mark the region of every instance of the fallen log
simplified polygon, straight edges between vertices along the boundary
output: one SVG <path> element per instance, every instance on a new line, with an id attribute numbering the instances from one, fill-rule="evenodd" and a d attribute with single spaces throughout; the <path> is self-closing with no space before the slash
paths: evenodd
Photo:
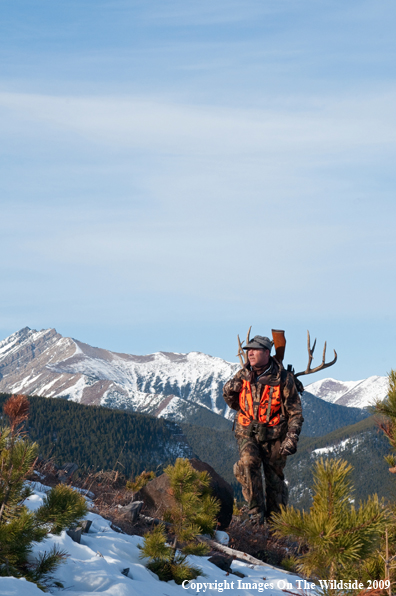
<path id="1" fill-rule="evenodd" d="M 294 575 L 298 575 L 298 574 L 276 567 L 262 561 L 248 554 L 226 546 L 219 543 L 211 539 L 207 538 L 203 536 L 197 536 L 198 540 L 205 542 L 210 546 L 215 549 L 237 558 L 255 565 L 263 566 L 269 568 L 282 572 L 286 574 Z"/>

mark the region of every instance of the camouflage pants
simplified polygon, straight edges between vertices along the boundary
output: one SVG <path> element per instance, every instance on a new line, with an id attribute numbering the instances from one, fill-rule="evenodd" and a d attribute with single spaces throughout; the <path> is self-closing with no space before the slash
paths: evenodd
<path id="1" fill-rule="evenodd" d="M 240 459 L 234 466 L 234 474 L 237 480 L 242 486 L 242 492 L 251 513 L 264 513 L 267 518 L 274 512 L 280 512 L 280 505 L 287 505 L 288 491 L 284 478 L 283 470 L 286 463 L 286 456 L 279 456 L 280 440 L 261 443 L 254 437 L 248 437 L 236 436 L 239 449 Z M 263 463 L 265 482 L 265 501 L 261 469 Z"/>

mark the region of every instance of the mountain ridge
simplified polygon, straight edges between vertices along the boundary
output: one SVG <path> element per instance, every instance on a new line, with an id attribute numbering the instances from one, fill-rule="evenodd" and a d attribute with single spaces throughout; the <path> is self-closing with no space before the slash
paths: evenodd
<path id="1" fill-rule="evenodd" d="M 358 407 L 365 408 L 373 405 L 377 399 L 381 400 L 386 397 L 388 388 L 388 381 L 387 377 L 379 376 L 371 376 L 366 379 L 355 381 L 350 381 L 344 382 L 329 378 L 314 382 L 308 385 L 305 390 L 328 402 L 349 407 Z"/>
<path id="2" fill-rule="evenodd" d="M 160 352 L 144 356 L 137 356 L 112 352 L 90 346 L 72 338 L 64 338 L 52 328 L 38 332 L 26 327 L 0 342 L 0 391 L 19 392 L 50 397 L 66 397 L 76 402 L 155 413 L 165 417 L 175 415 L 181 406 L 186 407 L 186 401 L 228 419 L 232 418 L 233 414 L 226 405 L 222 397 L 222 386 L 239 368 L 238 364 L 229 363 L 219 358 L 196 352 L 185 354 Z"/>
<path id="3" fill-rule="evenodd" d="M 92 346 L 76 339 L 64 337 L 53 328 L 38 331 L 25 327 L 0 342 L 0 391 L 62 398 L 88 405 L 96 405 L 144 413 L 178 422 L 184 422 L 211 428 L 230 428 L 235 413 L 226 406 L 222 396 L 222 388 L 225 382 L 239 370 L 240 365 L 198 352 L 183 353 L 158 352 L 147 355 L 133 355 L 115 352 Z M 326 379 L 309 384 L 302 396 L 305 417 L 304 434 L 314 437 L 344 425 L 356 422 L 367 416 L 366 412 L 355 405 L 367 402 L 367 397 L 374 393 L 386 395 L 384 384 L 385 377 L 372 377 L 362 381 L 343 382 L 332 379 Z M 358 395 L 359 387 L 364 389 L 359 403 Z"/>

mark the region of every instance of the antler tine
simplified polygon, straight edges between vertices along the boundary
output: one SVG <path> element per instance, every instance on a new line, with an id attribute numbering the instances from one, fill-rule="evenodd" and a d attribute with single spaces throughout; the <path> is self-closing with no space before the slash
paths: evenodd
<path id="1" fill-rule="evenodd" d="M 242 346 L 243 342 L 240 341 L 240 338 L 238 334 L 238 351 L 237 356 L 238 356 L 242 367 L 244 366 L 245 362 L 244 360 L 246 356 Z"/>
<path id="2" fill-rule="evenodd" d="M 248 362 L 248 358 L 247 354 L 243 348 L 243 340 L 242 343 L 238 334 L 238 351 L 237 355 L 239 358 L 242 367 Z M 250 333 L 252 326 L 250 326 L 247 335 L 246 342 L 246 346 L 250 341 Z"/>
<path id="3" fill-rule="evenodd" d="M 308 356 L 308 361 L 307 368 L 305 374 L 308 374 L 307 370 L 308 372 L 309 370 L 313 359 L 313 355 L 316 344 L 316 338 L 315 340 L 312 348 L 311 349 L 310 342 L 310 334 L 308 329 L 307 331 L 307 336 Z"/>
<path id="4" fill-rule="evenodd" d="M 313 345 L 313 346 L 311 350 L 311 354 L 313 355 L 316 345 L 316 340 L 317 342 L 316 337 Z"/>
<path id="5" fill-rule="evenodd" d="M 325 363 L 325 359 L 326 351 L 327 342 L 325 340 L 323 352 L 322 363 L 323 364 Z"/>
<path id="6" fill-rule="evenodd" d="M 327 342 L 325 342 L 323 352 L 322 363 L 318 366 L 312 369 L 311 370 L 311 365 L 313 358 L 313 354 L 316 344 L 316 338 L 313 345 L 311 350 L 310 343 L 310 335 L 308 330 L 307 334 L 308 338 L 308 364 L 306 370 L 295 374 L 295 377 L 314 373 L 329 367 L 333 365 L 337 360 L 337 354 L 334 349 L 334 358 L 331 362 L 327 363 L 325 361 Z"/>

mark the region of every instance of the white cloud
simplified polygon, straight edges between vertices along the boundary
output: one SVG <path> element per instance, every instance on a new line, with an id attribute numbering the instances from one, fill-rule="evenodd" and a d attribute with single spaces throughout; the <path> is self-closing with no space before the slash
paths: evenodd
<path id="1" fill-rule="evenodd" d="M 226 107 L 198 106 L 156 101 L 149 97 L 63 97 L 0 92 L 0 105 L 9 120 L 5 127 L 6 131 L 14 127 L 15 120 L 23 119 L 25 123 L 42 126 L 84 136 L 93 141 L 115 146 L 196 155 L 251 155 L 257 152 L 288 155 L 296 150 L 310 152 L 320 150 L 321 155 L 336 153 L 340 155 L 351 149 L 359 149 L 359 156 L 365 148 L 377 148 L 381 145 L 394 150 L 396 141 L 394 105 L 396 97 L 396 90 L 392 88 L 386 92 L 370 96 L 358 97 L 301 98 L 285 101 L 280 98 L 277 109 L 231 109 Z"/>

